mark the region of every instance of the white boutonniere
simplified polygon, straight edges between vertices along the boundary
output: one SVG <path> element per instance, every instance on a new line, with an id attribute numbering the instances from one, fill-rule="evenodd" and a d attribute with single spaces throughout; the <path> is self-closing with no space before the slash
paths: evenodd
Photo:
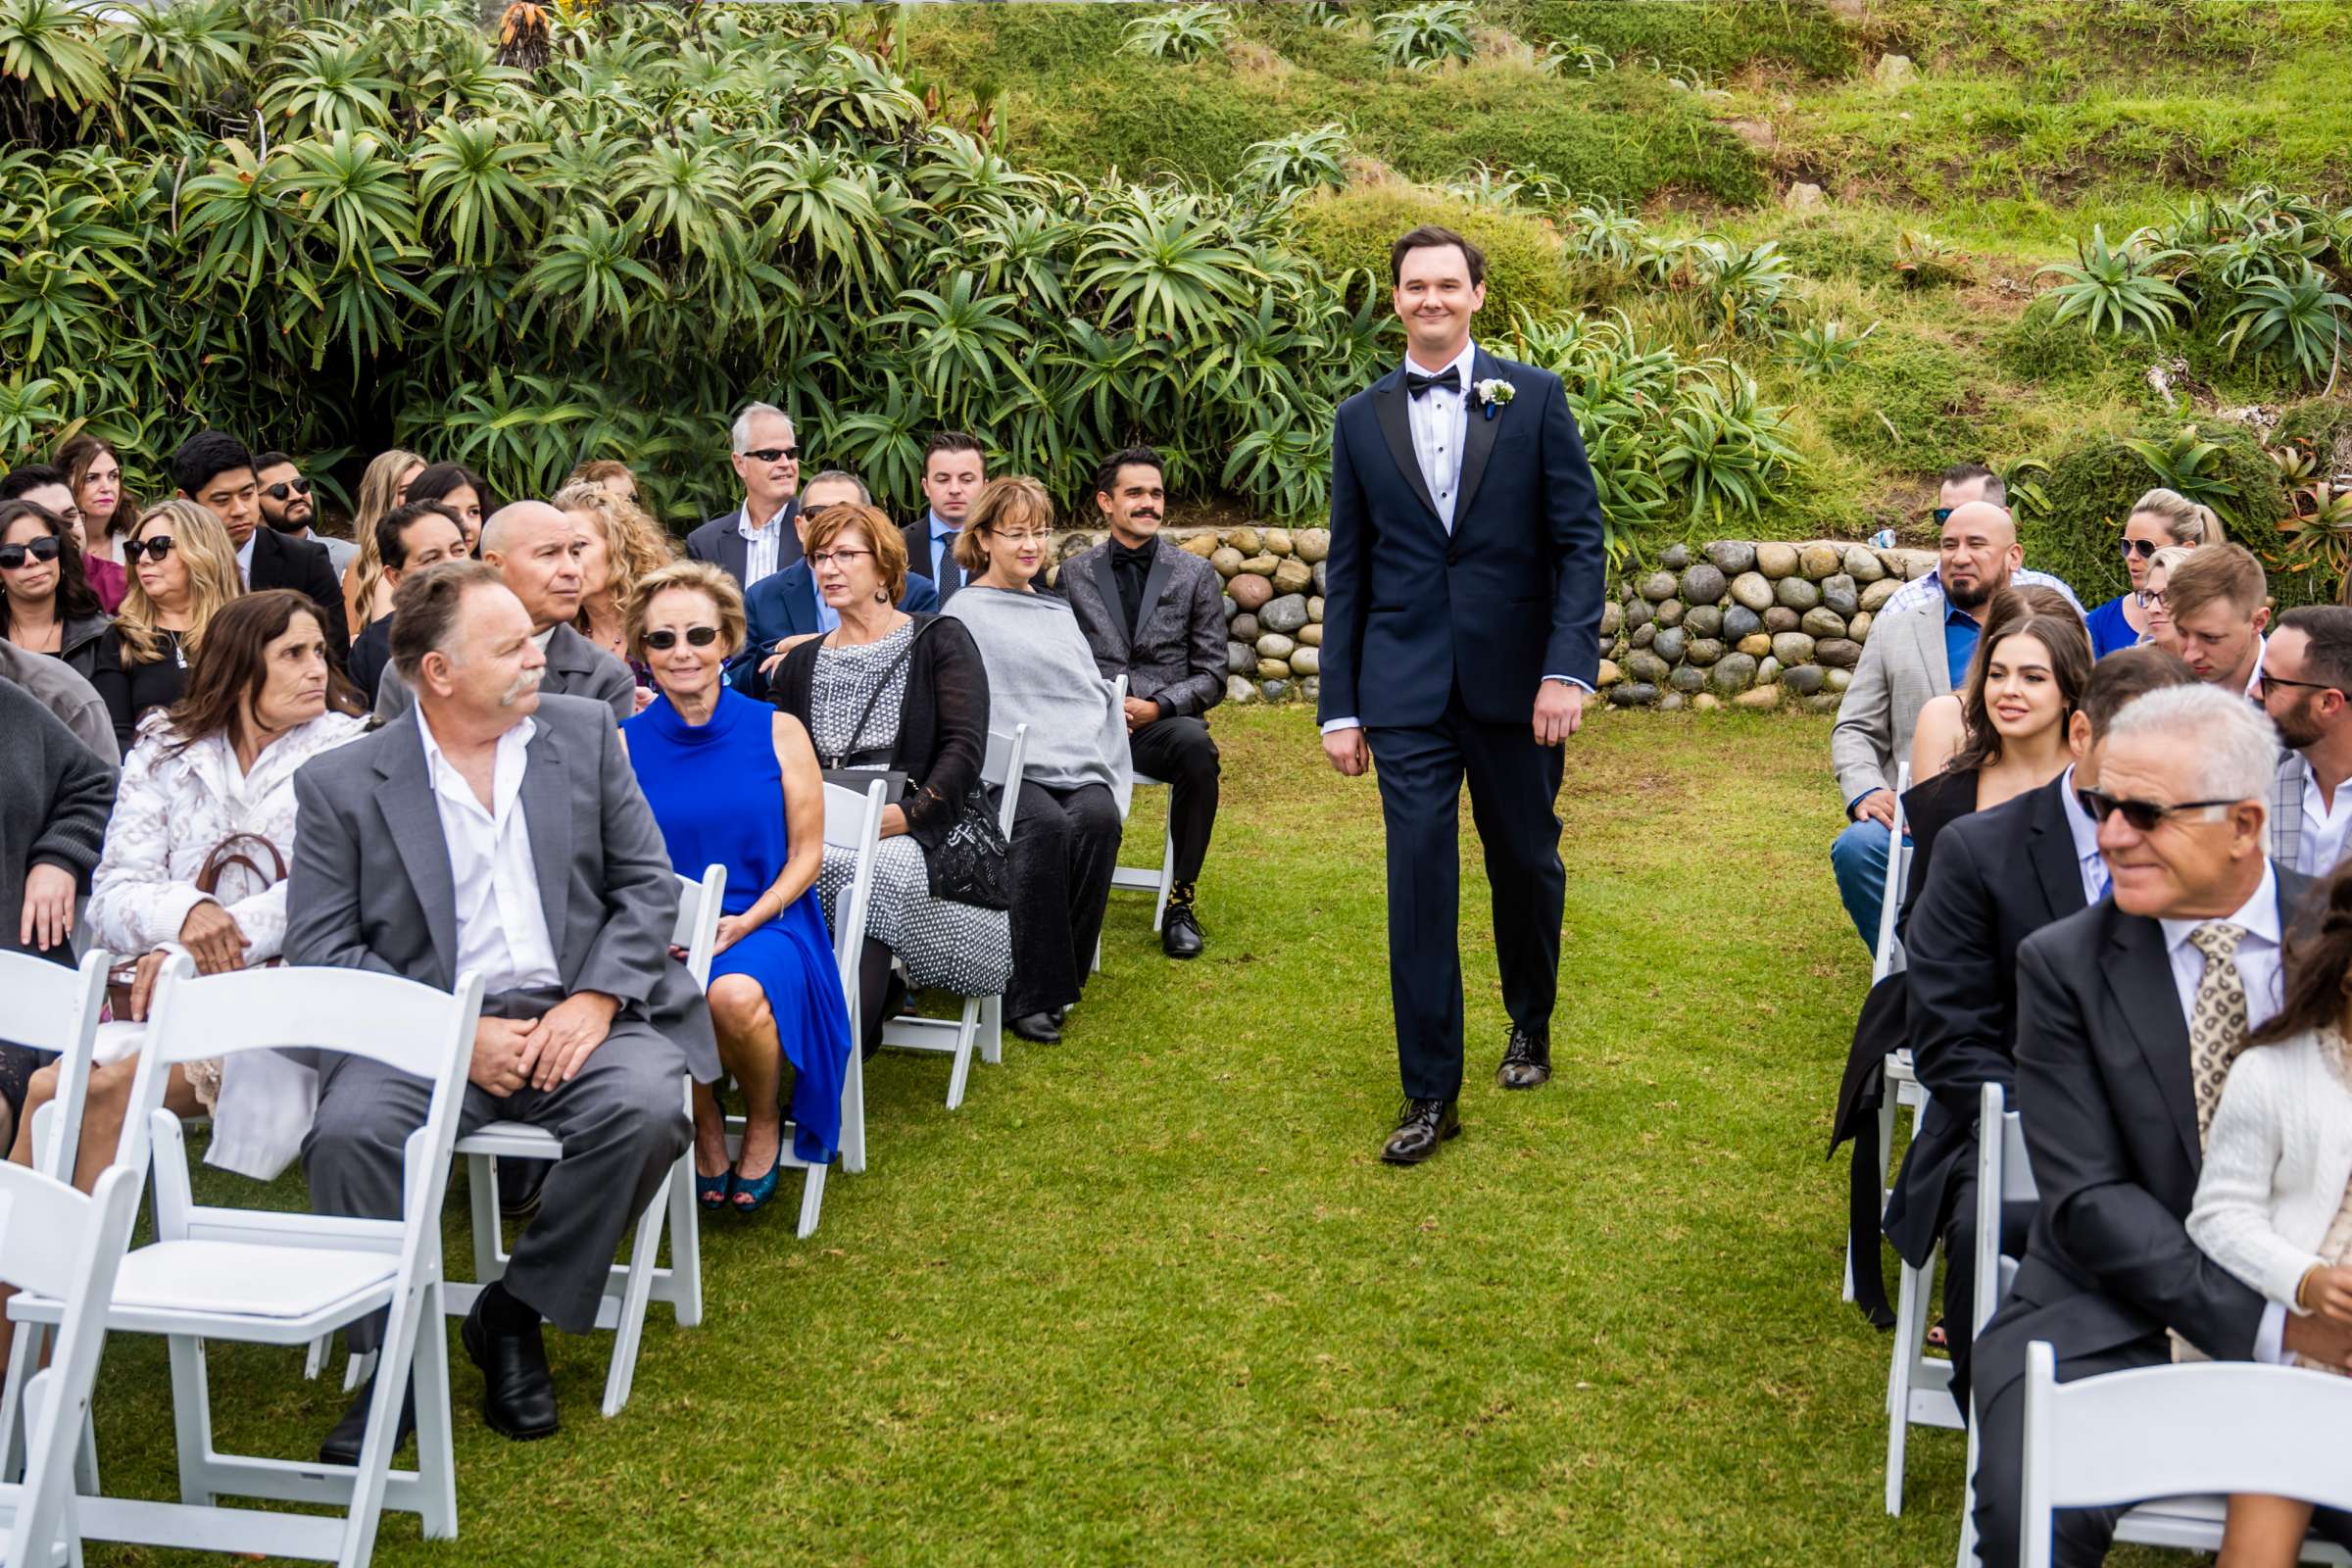
<path id="1" fill-rule="evenodd" d="M 1487 419 L 1492 419 L 1499 408 L 1511 402 L 1515 395 L 1515 386 L 1505 378 L 1489 378 L 1476 382 L 1472 391 Z"/>

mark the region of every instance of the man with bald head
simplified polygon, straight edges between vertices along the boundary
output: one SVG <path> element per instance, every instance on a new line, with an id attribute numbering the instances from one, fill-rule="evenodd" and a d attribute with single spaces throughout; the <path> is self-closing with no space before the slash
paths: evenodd
<path id="1" fill-rule="evenodd" d="M 1906 610 L 1887 609 L 1874 621 L 1833 730 L 1831 757 L 1850 823 L 1833 844 L 1831 857 L 1841 899 L 1866 945 L 1876 952 L 1894 808 L 1895 763 L 1909 755 L 1918 715 L 1930 698 L 1951 692 L 1964 677 L 1991 597 L 2010 584 L 2024 558 L 2007 509 L 1987 501 L 1972 501 L 1953 509 L 1942 522 L 1936 575 L 1942 590 L 1938 597 Z"/>
<path id="2" fill-rule="evenodd" d="M 520 501 L 502 509 L 485 521 L 479 542 L 481 561 L 497 570 L 532 619 L 534 640 L 545 658 L 544 690 L 557 694 L 592 698 L 611 706 L 618 721 L 633 716 L 637 706 L 634 678 L 626 665 L 573 629 L 585 582 L 578 561 L 580 542 L 573 519 L 544 501 Z M 384 671 L 373 710 L 380 720 L 394 718 L 412 707 L 414 697 L 396 664 Z"/>

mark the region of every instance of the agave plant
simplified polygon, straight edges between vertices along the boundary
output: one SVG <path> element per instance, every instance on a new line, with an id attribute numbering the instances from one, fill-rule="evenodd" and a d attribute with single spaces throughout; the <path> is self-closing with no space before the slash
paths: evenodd
<path id="1" fill-rule="evenodd" d="M 2274 356 L 2296 367 L 2307 378 L 2318 379 L 2325 368 L 2328 392 L 2331 393 L 2347 331 L 2345 314 L 2352 311 L 2352 300 L 2328 286 L 2328 278 L 2307 261 L 2292 281 L 2266 278 L 2249 283 L 2226 319 L 2233 323 L 2221 340 L 2232 360 L 2245 348 L 2258 356 Z"/>
<path id="2" fill-rule="evenodd" d="M 53 106 L 75 116 L 108 100 L 114 87 L 105 50 L 96 37 L 91 14 L 69 0 L 0 0 L 0 109 L 14 109 L 22 122 L 33 107 Z"/>
<path id="3" fill-rule="evenodd" d="M 1646 227 L 1639 217 L 1626 213 L 1605 198 L 1597 198 L 1577 208 L 1570 218 L 1568 241 L 1573 252 L 1584 259 L 1622 269 L 1631 267 L 1636 257 L 1636 243 Z"/>
<path id="4" fill-rule="evenodd" d="M 2055 304 L 2053 319 L 2061 322 L 2080 317 L 2089 332 L 2143 330 L 2152 342 L 2161 328 L 2175 324 L 2174 310 L 2189 305 L 2185 296 L 2159 269 L 2181 260 L 2181 253 L 2170 248 L 2141 251 L 2132 247 L 2110 248 L 2102 228 L 2094 225 L 2092 239 L 2078 246 L 2078 264 L 2051 264 L 2035 275 L 2055 274 L 2064 279 L 2044 295 Z"/>
<path id="5" fill-rule="evenodd" d="M 2236 483 L 2222 470 L 2223 447 L 2218 443 L 2202 438 L 2193 422 L 2182 426 L 2163 442 L 2142 438 L 2125 438 L 2120 444 L 2139 457 L 2155 476 L 2157 483 L 2213 510 L 2227 521 L 2235 521 L 2241 493 Z"/>
<path id="6" fill-rule="evenodd" d="M 1346 126 L 1335 122 L 1251 144 L 1236 181 L 1243 188 L 1272 195 L 1320 188 L 1343 188 L 1347 182 L 1345 162 L 1350 150 Z"/>
<path id="7" fill-rule="evenodd" d="M 1476 11 L 1466 0 L 1428 0 L 1424 3 L 1380 16 L 1374 24 L 1374 42 L 1392 67 L 1419 72 L 1448 60 L 1469 61 L 1475 53 L 1470 30 L 1476 25 Z"/>
<path id="8" fill-rule="evenodd" d="M 1574 37 L 1567 37 L 1552 41 L 1537 51 L 1535 62 L 1537 69 L 1544 74 L 1558 76 L 1572 72 L 1589 76 L 1615 69 L 1615 59 L 1603 50 Z"/>
<path id="9" fill-rule="evenodd" d="M 1908 283 L 1918 284 L 1960 281 L 1972 276 L 1973 270 L 1967 255 L 1957 246 L 1923 230 L 1905 229 L 1897 237 L 1892 265 L 1894 271 Z"/>
<path id="10" fill-rule="evenodd" d="M 1129 24 L 1121 47 L 1127 52 L 1153 59 L 1187 61 L 1221 50 L 1234 31 L 1233 16 L 1222 6 L 1214 4 L 1188 4 L 1146 15 Z"/>
<path id="11" fill-rule="evenodd" d="M 1712 317 L 1733 333 L 1770 331 L 1795 279 L 1794 271 L 1774 242 L 1768 241 L 1750 248 L 1740 248 L 1719 240 L 1701 240 L 1690 253 L 1697 281 Z"/>
<path id="12" fill-rule="evenodd" d="M 1850 364 L 1860 347 L 1879 327 L 1875 321 L 1857 333 L 1836 318 L 1782 334 L 1783 356 L 1800 374 L 1811 377 L 1834 375 Z"/>

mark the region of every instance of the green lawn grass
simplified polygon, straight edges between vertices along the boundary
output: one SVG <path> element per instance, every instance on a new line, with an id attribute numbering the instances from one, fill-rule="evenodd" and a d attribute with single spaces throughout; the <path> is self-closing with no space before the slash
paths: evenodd
<path id="1" fill-rule="evenodd" d="M 455 1349 L 462 1539 L 426 1546 L 412 1516 L 386 1515 L 376 1561 L 387 1564 L 1171 1562 L 1714 1564 L 1948 1562 L 1961 1484 L 1957 1435 L 1916 1436 L 1906 1518 L 1880 1509 L 1886 1341 L 1838 1300 L 1843 1169 L 1822 1159 L 1835 1083 L 1868 969 L 1829 881 L 1825 848 L 1838 823 L 1824 721 L 1773 715 L 1601 715 L 1570 747 L 1562 802 L 1569 879 L 1555 1083 L 1526 1096 L 1492 1087 L 1503 1031 L 1480 867 L 1466 830 L 1464 935 L 1471 1041 L 1464 1136 L 1429 1167 L 1396 1171 L 1374 1158 L 1397 1099 L 1386 987 L 1380 822 L 1374 784 L 1329 774 L 1301 711 L 1220 712 L 1226 793 L 1202 902 L 1209 955 L 1184 967 L 1159 957 L 1140 897 L 1114 897 L 1102 973 L 1057 1049 L 1007 1041 L 1004 1065 L 977 1069 L 963 1109 L 943 1110 L 944 1060 L 885 1055 L 870 1072 L 871 1168 L 831 1182 L 818 1236 L 795 1242 L 789 1181 L 769 1216 L 707 1227 L 708 1321 L 683 1332 L 655 1309 L 630 1407 L 614 1422 L 597 1416 L 608 1338 L 552 1340 L 565 1429 L 552 1442 L 515 1446 L 482 1427 L 478 1376 Z M 223 1443 L 305 1454 L 341 1407 L 332 1381 L 305 1385 L 291 1352 L 212 1351 Z M 111 1487 L 171 1494 L 171 1427 L 161 1345 L 127 1337 L 111 1344 L 97 1405 Z M 1131 833 L 1156 846 L 1158 801 L 1146 796 Z M 95 1565 L 181 1560 L 100 1545 Z M 451 1266 L 464 1272 L 463 1202 L 452 1197 Z"/>

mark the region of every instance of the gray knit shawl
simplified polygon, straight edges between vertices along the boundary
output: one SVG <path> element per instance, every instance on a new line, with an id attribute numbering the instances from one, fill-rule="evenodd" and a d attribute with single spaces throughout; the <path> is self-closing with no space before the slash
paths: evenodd
<path id="1" fill-rule="evenodd" d="M 941 612 L 964 622 L 980 650 L 988 677 L 990 728 L 1008 733 L 1019 723 L 1029 726 L 1023 771 L 1025 779 L 1059 790 L 1100 783 L 1112 791 L 1123 816 L 1128 809 L 1131 786 L 1124 714 L 1111 704 L 1113 685 L 1100 676 L 1094 655 L 1065 601 L 1048 594 L 966 585 L 951 599 Z"/>

